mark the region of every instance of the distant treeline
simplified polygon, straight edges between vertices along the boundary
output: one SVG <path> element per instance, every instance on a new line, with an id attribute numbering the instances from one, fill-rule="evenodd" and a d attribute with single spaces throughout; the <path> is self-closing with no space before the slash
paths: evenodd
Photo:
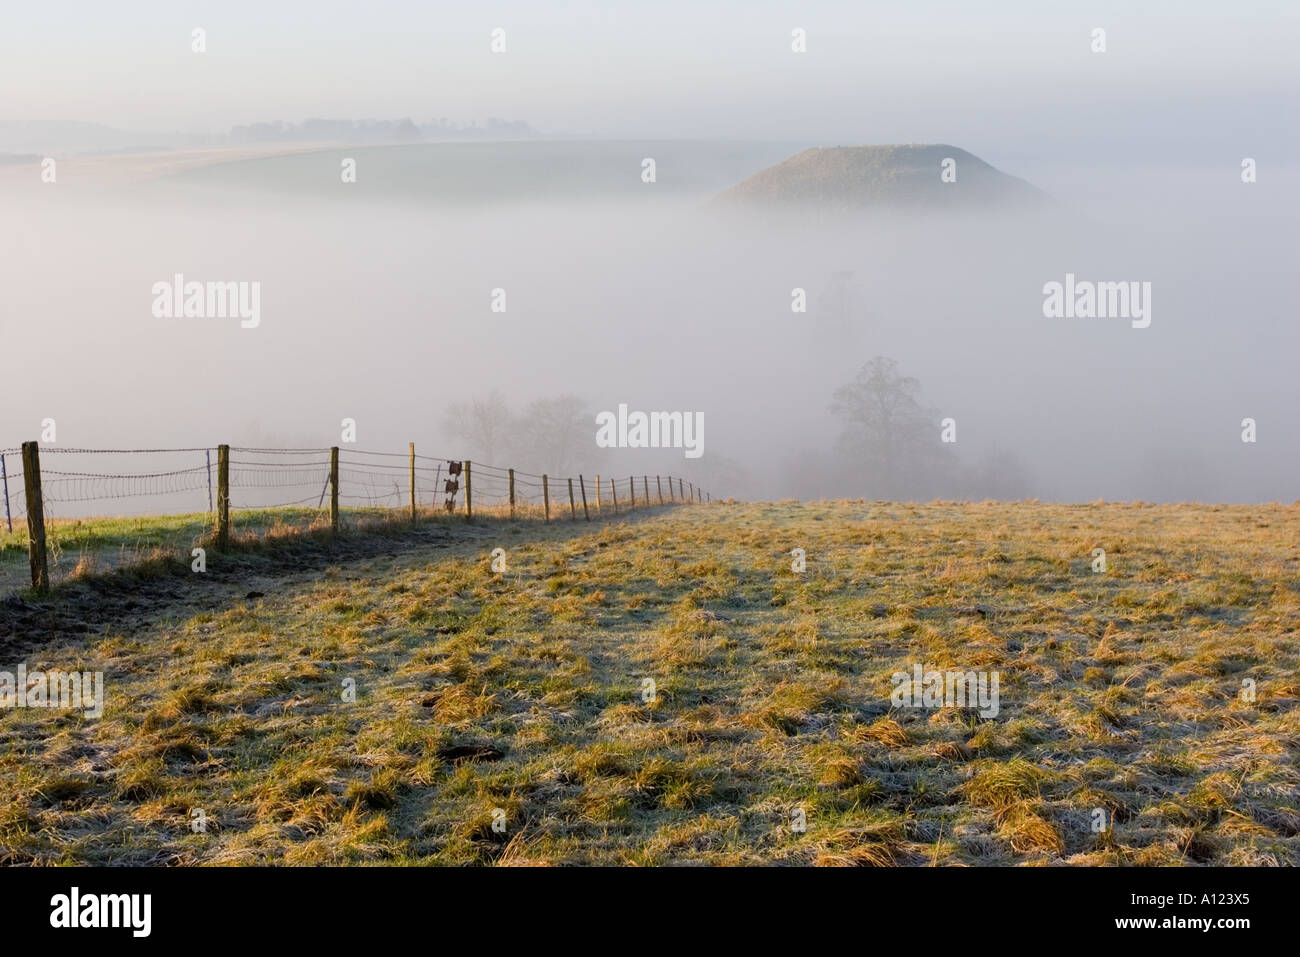
<path id="1" fill-rule="evenodd" d="M 407 118 L 396 120 L 335 120 L 312 118 L 297 124 L 275 121 L 233 127 L 229 135 L 229 142 L 237 144 L 294 141 L 395 142 L 417 142 L 429 140 L 489 138 L 524 138 L 536 135 L 527 122 L 489 118 L 484 126 L 473 122 L 464 125 L 444 118 L 418 124 Z"/>

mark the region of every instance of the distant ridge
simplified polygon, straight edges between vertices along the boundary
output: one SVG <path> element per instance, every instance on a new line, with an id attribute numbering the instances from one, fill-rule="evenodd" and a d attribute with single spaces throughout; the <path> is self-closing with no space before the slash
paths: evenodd
<path id="1" fill-rule="evenodd" d="M 539 135 L 525 122 L 489 118 L 484 126 L 474 121 L 462 124 L 444 118 L 418 124 L 407 118 L 396 120 L 331 120 L 314 118 L 298 123 L 275 121 L 236 126 L 224 133 L 200 134 L 173 132 L 148 132 L 123 130 L 92 122 L 68 121 L 11 121 L 0 119 L 0 152 L 48 155 L 69 155 L 82 153 L 155 152 L 173 149 L 198 149 L 251 145 L 337 142 L 381 145 L 418 142 L 467 141 L 492 141 L 534 138 Z"/>
<path id="2" fill-rule="evenodd" d="M 1048 195 L 1023 180 L 1001 172 L 969 152 L 949 145 L 910 144 L 825 147 L 810 148 L 755 174 L 716 196 L 715 204 L 728 207 L 782 207 L 850 210 L 873 207 L 922 207 L 926 208 L 1037 205 L 1046 201 Z M 955 161 L 955 182 L 941 180 L 942 165 L 947 158 Z"/>

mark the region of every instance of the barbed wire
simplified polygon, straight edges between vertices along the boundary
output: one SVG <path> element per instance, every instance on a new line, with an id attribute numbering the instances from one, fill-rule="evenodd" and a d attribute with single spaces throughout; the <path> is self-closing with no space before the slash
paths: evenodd
<path id="1" fill-rule="evenodd" d="M 323 448 L 293 449 L 286 448 L 282 449 L 230 446 L 230 451 L 258 454 L 278 454 L 289 455 L 330 453 L 331 449 L 327 447 Z"/>
<path id="2" fill-rule="evenodd" d="M 84 448 L 42 445 L 39 452 L 42 456 L 52 454 L 160 454 L 206 452 L 215 451 L 216 447 L 177 448 L 171 449 L 90 449 Z M 21 449 L 11 451 L 21 452 Z M 11 450 L 3 450 L 7 452 Z"/>
<path id="3" fill-rule="evenodd" d="M 313 495 L 305 498 L 290 502 L 270 504 L 255 504 L 241 505 L 233 503 L 230 506 L 233 511 L 243 511 L 266 510 L 278 508 L 287 508 L 306 505 L 317 501 L 317 497 Z"/>
<path id="4" fill-rule="evenodd" d="M 467 476 L 459 467 L 464 460 L 421 453 L 343 448 L 338 456 L 339 501 L 400 508 L 408 506 L 413 490 L 417 503 L 441 508 L 457 495 L 447 485 L 454 478 L 458 493 L 471 493 L 475 505 L 493 506 L 513 501 L 520 506 L 540 505 L 549 497 L 553 509 L 566 509 L 570 482 L 578 490 L 600 497 L 610 489 L 606 479 L 588 475 L 566 476 L 535 473 L 471 461 Z M 214 512 L 221 447 L 141 448 L 116 449 L 40 446 L 40 455 L 109 457 L 151 455 L 203 455 L 203 464 L 167 470 L 118 471 L 104 468 L 41 469 L 41 494 L 48 504 L 71 504 L 157 497 L 191 500 L 193 493 L 207 493 L 206 512 Z M 286 508 L 313 504 L 324 507 L 331 479 L 331 448 L 280 448 L 228 446 L 227 479 L 229 488 L 240 490 L 239 500 L 228 503 L 235 510 Z M 652 490 L 648 475 L 630 476 L 631 489 L 618 477 L 607 477 L 619 499 L 651 505 L 662 494 L 659 475 Z M 26 513 L 25 474 L 5 469 L 5 519 L 22 518 Z M 311 488 L 313 494 L 293 500 L 260 505 L 257 492 Z M 669 475 L 669 500 L 683 500 L 682 479 Z M 0 448 L 0 456 L 18 455 L 22 447 Z"/>

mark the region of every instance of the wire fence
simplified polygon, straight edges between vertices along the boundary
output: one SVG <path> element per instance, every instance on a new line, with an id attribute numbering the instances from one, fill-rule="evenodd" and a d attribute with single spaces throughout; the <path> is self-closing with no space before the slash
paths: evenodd
<path id="1" fill-rule="evenodd" d="M 39 446 L 34 442 L 0 450 L 0 594 L 29 583 L 38 589 L 79 574 L 109 570 L 157 554 L 210 541 L 225 548 L 230 540 L 325 526 L 335 532 L 372 519 L 491 516 L 551 520 L 589 520 L 651 505 L 712 500 L 681 477 L 644 475 L 615 478 L 590 475 L 555 476 L 419 453 L 412 444 L 405 452 L 369 451 L 349 447 L 296 449 L 225 446 L 160 449 L 103 449 Z M 39 508 L 29 509 L 28 496 L 40 495 Z"/>

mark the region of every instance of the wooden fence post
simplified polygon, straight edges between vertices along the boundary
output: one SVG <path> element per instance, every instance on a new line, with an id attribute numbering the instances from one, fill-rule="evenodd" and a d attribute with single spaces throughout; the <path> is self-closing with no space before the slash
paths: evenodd
<path id="1" fill-rule="evenodd" d="M 29 441 L 22 444 L 22 456 L 29 544 L 29 558 L 32 586 L 40 593 L 49 589 L 49 581 L 41 483 L 38 441 Z"/>
<path id="2" fill-rule="evenodd" d="M 658 499 L 661 506 L 663 503 L 662 490 L 662 486 L 661 477 L 657 475 L 656 478 Z"/>
<path id="3" fill-rule="evenodd" d="M 571 520 L 576 521 L 576 508 L 573 485 L 571 477 L 567 479 L 568 486 L 568 490 L 571 506 Z"/>
<path id="4" fill-rule="evenodd" d="M 416 472 L 415 445 L 413 441 L 409 445 L 409 475 L 410 497 L 410 511 L 412 523 L 416 520 L 417 497 L 416 494 Z"/>
<path id="5" fill-rule="evenodd" d="M 333 534 L 337 534 L 339 525 L 339 447 L 332 447 L 330 459 L 330 480 L 331 492 L 330 499 L 331 529 Z"/>
<path id="6" fill-rule="evenodd" d="M 581 474 L 579 475 L 581 495 L 584 506 L 584 516 L 585 520 L 590 521 L 587 498 L 585 490 L 585 482 Z"/>
<path id="7" fill-rule="evenodd" d="M 596 504 L 598 515 L 603 515 L 601 480 L 598 473 L 595 477 Z"/>
<path id="8" fill-rule="evenodd" d="M 544 473 L 542 477 L 543 481 L 544 509 L 545 521 L 549 522 L 549 492 L 548 477 Z"/>
<path id="9" fill-rule="evenodd" d="M 217 486 L 217 546 L 219 550 L 225 550 L 229 545 L 230 522 L 229 461 L 230 445 L 218 445 Z"/>
<path id="10" fill-rule="evenodd" d="M 683 487 L 683 481 L 679 476 L 678 481 L 678 498 L 684 501 L 685 499 L 685 495 Z"/>
<path id="11" fill-rule="evenodd" d="M 629 478 L 630 507 L 634 509 L 636 506 L 634 478 L 630 475 Z"/>
<path id="12" fill-rule="evenodd" d="M 463 471 L 465 478 L 466 508 L 466 518 L 467 522 L 472 520 L 472 493 L 471 470 L 471 461 L 466 459 L 463 463 Z"/>
<path id="13" fill-rule="evenodd" d="M 12 534 L 12 520 L 10 512 L 10 504 L 7 477 L 7 471 L 5 465 L 5 455 L 0 452 L 0 477 L 3 481 L 3 489 L 7 527 L 8 532 Z"/>
<path id="14" fill-rule="evenodd" d="M 508 469 L 509 487 L 509 494 L 510 516 L 513 520 L 515 516 L 515 475 L 513 467 Z"/>
<path id="15" fill-rule="evenodd" d="M 650 498 L 648 490 L 648 476 L 643 475 L 643 487 L 645 502 L 647 506 L 650 505 Z"/>
<path id="16" fill-rule="evenodd" d="M 618 515 L 618 505 L 616 488 L 614 479 L 611 477 L 611 488 L 612 506 L 614 515 Z"/>

